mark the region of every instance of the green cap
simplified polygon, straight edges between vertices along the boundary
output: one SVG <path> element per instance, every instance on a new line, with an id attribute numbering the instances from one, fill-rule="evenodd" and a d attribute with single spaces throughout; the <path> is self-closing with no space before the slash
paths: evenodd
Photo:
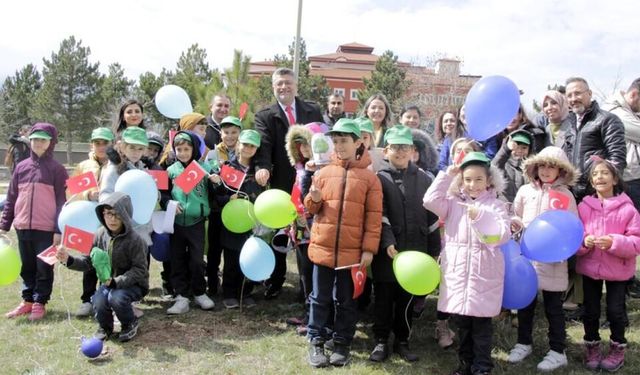
<path id="1" fill-rule="evenodd" d="M 256 131 L 251 129 L 246 129 L 248 130 L 244 130 L 240 133 L 239 140 L 240 143 L 249 144 L 251 144 L 257 147 L 260 147 L 261 142 L 261 138 L 260 134 Z"/>
<path id="2" fill-rule="evenodd" d="M 123 131 L 122 135 L 122 139 L 125 143 L 129 144 L 133 144 L 145 146 L 148 146 L 148 139 L 145 130 L 139 127 L 135 126 L 130 126 Z"/>
<path id="3" fill-rule="evenodd" d="M 460 165 L 461 170 L 462 169 L 469 164 L 490 164 L 491 160 L 487 157 L 485 153 L 481 152 L 471 152 L 467 154 L 466 155 Z"/>
<path id="4" fill-rule="evenodd" d="M 43 139 L 50 140 L 52 139 L 51 135 L 47 133 L 48 132 L 42 130 L 38 130 L 30 134 L 28 138 L 31 139 Z"/>
<path id="5" fill-rule="evenodd" d="M 524 144 L 529 145 L 531 144 L 531 140 L 528 136 L 521 132 L 519 132 L 512 135 L 511 140 L 515 142 Z"/>
<path id="6" fill-rule="evenodd" d="M 365 132 L 373 134 L 374 132 L 374 127 L 372 122 L 369 118 L 363 117 L 362 117 L 355 119 L 355 120 L 359 127 L 361 132 Z"/>
<path id="7" fill-rule="evenodd" d="M 233 116 L 227 116 L 221 121 L 220 125 L 221 127 L 225 125 L 226 124 L 231 124 L 231 125 L 239 127 L 241 130 L 243 127 L 240 118 Z"/>
<path id="8" fill-rule="evenodd" d="M 330 136 L 336 133 L 344 133 L 353 134 L 360 138 L 361 138 L 361 132 L 359 127 L 355 120 L 345 118 L 341 118 L 334 124 L 332 129 L 328 132 L 326 134 Z"/>
<path id="9" fill-rule="evenodd" d="M 193 144 L 193 141 L 191 137 L 188 133 L 182 132 L 181 132 L 177 134 L 174 139 L 174 143 L 175 145 L 176 140 L 183 140 L 189 143 L 189 144 Z"/>
<path id="10" fill-rule="evenodd" d="M 386 131 L 384 137 L 385 142 L 390 145 L 394 144 L 399 145 L 413 145 L 413 139 L 411 131 L 409 127 L 402 125 L 396 125 Z"/>
<path id="11" fill-rule="evenodd" d="M 112 141 L 114 140 L 114 136 L 112 131 L 108 128 L 104 127 L 100 127 L 93 130 L 91 134 L 91 141 L 98 140 L 103 140 Z"/>

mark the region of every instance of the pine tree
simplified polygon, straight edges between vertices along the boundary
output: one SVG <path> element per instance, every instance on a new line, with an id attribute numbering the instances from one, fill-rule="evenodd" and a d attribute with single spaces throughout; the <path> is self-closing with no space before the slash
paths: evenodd
<path id="1" fill-rule="evenodd" d="M 252 110 L 252 104 L 255 104 L 254 101 L 257 84 L 257 81 L 250 78 L 249 71 L 251 57 L 243 54 L 242 50 L 234 50 L 234 55 L 232 67 L 225 70 L 226 92 L 230 99 L 232 104 L 230 111 L 233 116 L 238 116 L 240 105 L 244 102 L 249 103 L 249 109 L 243 119 L 243 123 L 248 125 L 253 123 L 253 117 L 254 113 Z"/>
<path id="2" fill-rule="evenodd" d="M 172 73 L 163 68 L 162 72 L 157 76 L 151 72 L 145 72 L 139 76 L 137 85 L 133 91 L 133 96 L 143 103 L 143 106 L 145 118 L 145 125 L 149 128 L 161 134 L 173 123 L 173 120 L 167 118 L 160 114 L 155 105 L 154 98 L 157 91 L 163 86 L 167 84 L 172 76 Z"/>
<path id="3" fill-rule="evenodd" d="M 369 97 L 378 93 L 384 94 L 389 101 L 392 108 L 394 108 L 394 103 L 402 98 L 410 83 L 406 78 L 406 72 L 397 64 L 398 58 L 392 51 L 387 50 L 380 56 L 375 65 L 375 69 L 371 74 L 371 78 L 364 78 L 363 81 L 365 88 L 358 93 L 358 98 L 362 106 Z"/>
<path id="4" fill-rule="evenodd" d="M 2 119 L 5 125 L 10 129 L 14 130 L 24 124 L 34 124 L 34 119 L 32 115 L 34 108 L 36 95 L 42 86 L 42 78 L 36 67 L 32 64 L 28 64 L 16 72 L 14 76 L 9 77 L 5 80 L 0 93 L 2 97 L 3 108 Z"/>
<path id="5" fill-rule="evenodd" d="M 119 63 L 114 63 L 108 66 L 108 73 L 103 82 L 101 91 L 103 104 L 103 114 L 100 121 L 104 126 L 108 126 L 116 120 L 118 114 L 117 112 L 122 102 L 131 97 L 135 81 L 128 79 L 125 75 L 124 69 L 122 67 Z"/>

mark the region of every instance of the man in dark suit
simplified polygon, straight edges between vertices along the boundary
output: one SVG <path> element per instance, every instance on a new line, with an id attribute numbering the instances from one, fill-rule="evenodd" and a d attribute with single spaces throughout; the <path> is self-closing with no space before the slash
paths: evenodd
<path id="1" fill-rule="evenodd" d="M 296 97 L 297 93 L 297 79 L 293 71 L 287 68 L 279 68 L 272 74 L 272 87 L 277 103 L 258 112 L 255 117 L 255 128 L 261 135 L 261 145 L 255 156 L 256 170 L 255 178 L 259 184 L 264 185 L 270 181 L 270 187 L 291 192 L 295 178 L 295 169 L 291 165 L 287 156 L 285 145 L 285 136 L 289 127 L 294 124 L 306 124 L 312 122 L 322 122 L 323 118 L 319 106 L 312 102 L 308 102 Z M 276 258 L 276 265 L 273 273 L 267 283 L 268 287 L 264 297 L 268 299 L 277 297 L 284 282 L 286 270 L 286 254 L 274 251 Z"/>

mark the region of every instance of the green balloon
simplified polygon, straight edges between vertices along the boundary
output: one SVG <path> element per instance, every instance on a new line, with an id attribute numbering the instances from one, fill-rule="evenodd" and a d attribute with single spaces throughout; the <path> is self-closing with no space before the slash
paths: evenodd
<path id="1" fill-rule="evenodd" d="M 401 251 L 394 257 L 393 264 L 393 271 L 401 287 L 408 292 L 414 295 L 419 296 L 426 295 L 432 292 L 439 285 L 441 272 L 437 263 L 433 258 L 426 254 L 418 251 Z"/>
<path id="2" fill-rule="evenodd" d="M 16 281 L 20 274 L 21 268 L 21 260 L 19 255 L 16 250 L 12 248 L 7 244 L 3 243 L 0 247 L 0 286 L 4 286 L 9 285 Z"/>
<path id="3" fill-rule="evenodd" d="M 267 227 L 274 229 L 285 227 L 290 224 L 296 219 L 297 215 L 296 207 L 291 200 L 290 194 L 278 189 L 270 189 L 261 193 L 257 198 L 254 205 L 255 216 L 260 223 Z"/>
<path id="4" fill-rule="evenodd" d="M 249 200 L 243 199 L 236 199 L 234 200 L 230 200 L 224 207 L 221 214 L 223 225 L 230 231 L 234 233 L 244 233 L 252 229 L 256 224 L 256 220 L 254 214 L 254 205 Z"/>
<path id="5" fill-rule="evenodd" d="M 101 283 L 105 283 L 111 276 L 112 272 L 111 265 L 111 260 L 109 254 L 105 251 L 97 247 L 93 247 L 90 253 L 90 257 L 92 264 Z"/>

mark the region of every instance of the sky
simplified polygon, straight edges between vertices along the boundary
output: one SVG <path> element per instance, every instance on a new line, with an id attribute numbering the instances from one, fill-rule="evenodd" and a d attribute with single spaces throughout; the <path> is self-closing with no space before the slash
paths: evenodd
<path id="1" fill-rule="evenodd" d="M 640 45 L 638 17 L 640 4 L 637 0 L 619 0 L 615 2 L 587 0 L 531 0 L 511 1 L 489 0 L 306 0 L 303 4 L 301 36 L 305 39 L 309 56 L 334 52 L 339 44 L 356 42 L 375 47 L 376 55 L 390 49 L 403 61 L 421 63 L 435 55 L 462 58 L 462 74 L 508 76 L 524 91 L 523 102 L 527 105 L 542 95 L 548 84 L 563 83 L 569 76 L 582 76 L 588 80 L 596 97 L 609 94 L 615 89 L 625 90 L 633 79 L 640 77 Z M 240 49 L 255 61 L 261 61 L 286 52 L 295 35 L 298 0 L 173 1 L 163 0 L 118 0 L 95 2 L 64 0 L 6 1 L 2 5 L 3 20 L 0 24 L 0 81 L 30 62 L 42 68 L 42 59 L 58 49 L 61 41 L 72 35 L 91 48 L 91 62 L 100 62 L 103 73 L 111 62 L 119 62 L 132 79 L 147 71 L 158 74 L 164 66 L 172 71 L 181 53 L 195 42 L 207 50 L 210 66 L 223 69 L 231 64 L 234 49 Z"/>

